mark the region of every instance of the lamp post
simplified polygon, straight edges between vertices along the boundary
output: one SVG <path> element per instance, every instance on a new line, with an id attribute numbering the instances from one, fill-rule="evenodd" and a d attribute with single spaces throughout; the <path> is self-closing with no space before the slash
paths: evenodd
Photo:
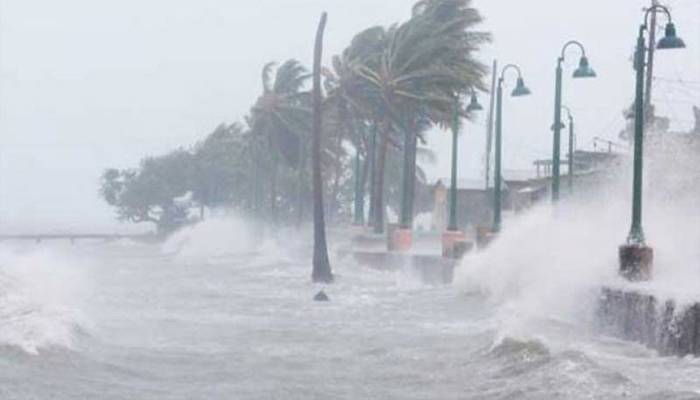
<path id="1" fill-rule="evenodd" d="M 569 195 L 573 195 L 573 182 L 574 160 L 575 143 L 574 128 L 574 122 L 572 114 L 570 110 L 567 106 L 561 106 L 567 113 L 568 120 L 569 124 L 569 130 L 568 153 L 568 185 Z"/>
<path id="2" fill-rule="evenodd" d="M 567 177 L 568 185 L 568 189 L 570 196 L 573 192 L 573 181 L 574 159 L 575 141 L 574 128 L 574 124 L 573 117 L 570 110 L 567 106 L 563 105 L 562 110 L 566 111 L 568 120 L 569 131 L 568 150 L 568 173 Z M 559 123 L 559 129 L 565 129 L 566 125 L 563 123 Z M 555 131 L 554 123 L 551 127 L 551 131 Z"/>
<path id="3" fill-rule="evenodd" d="M 496 102 L 496 124 L 495 147 L 494 187 L 493 216 L 493 221 L 492 232 L 496 233 L 500 232 L 502 219 L 501 215 L 502 207 L 502 174 L 501 170 L 502 164 L 502 100 L 503 84 L 505 77 L 505 73 L 509 70 L 513 69 L 517 71 L 518 75 L 516 86 L 510 95 L 516 97 L 525 96 L 531 94 L 531 91 L 525 86 L 520 69 L 517 65 L 509 64 L 503 68 L 498 82 Z"/>
<path id="4" fill-rule="evenodd" d="M 574 71 L 573 78 L 591 78 L 596 77 L 595 71 L 591 68 L 583 46 L 580 42 L 573 40 L 564 44 L 561 54 L 557 60 L 557 64 L 555 78 L 555 95 L 553 132 L 552 185 L 551 195 L 553 204 L 558 202 L 560 194 L 560 152 L 561 132 L 562 86 L 562 78 L 563 70 L 562 65 L 565 59 L 565 54 L 568 47 L 573 45 L 578 47 L 582 54 L 580 59 L 578 68 Z"/>
<path id="5" fill-rule="evenodd" d="M 460 125 L 460 103 L 458 99 L 455 99 L 453 108 L 452 123 L 452 147 L 451 170 L 451 180 L 449 196 L 449 220 L 447 228 L 443 235 L 442 239 L 443 255 L 448 257 L 459 258 L 461 254 L 466 248 L 459 250 L 455 248 L 458 241 L 465 241 L 464 233 L 459 231 L 457 219 L 458 199 L 457 175 L 458 157 L 458 137 Z M 475 93 L 472 93 L 469 105 L 465 108 L 467 113 L 483 110 L 482 106 L 478 101 Z"/>
<path id="6" fill-rule="evenodd" d="M 449 212 L 449 221 L 447 229 L 449 231 L 458 231 L 457 214 L 458 203 L 457 196 L 457 177 L 458 141 L 460 114 L 459 105 L 459 101 L 455 101 L 453 112 L 452 131 L 452 149 L 451 172 L 451 182 L 450 197 L 449 201 L 450 205 Z M 470 103 L 466 108 L 467 113 L 483 110 L 483 107 L 478 102 L 476 95 L 472 93 Z"/>
<path id="7" fill-rule="evenodd" d="M 642 199 L 643 165 L 644 117 L 645 41 L 644 34 L 648 27 L 648 18 L 650 13 L 660 10 L 666 14 L 668 22 L 665 28 L 665 35 L 657 44 L 656 49 L 671 49 L 684 48 L 685 44 L 677 35 L 669 10 L 664 6 L 656 4 L 645 11 L 643 23 L 639 27 L 634 63 L 636 72 L 634 114 L 634 147 L 632 217 L 631 227 L 626 243 L 619 248 L 620 274 L 626 278 L 633 281 L 647 280 L 651 278 L 653 262 L 653 249 L 646 245 L 645 237 L 642 227 Z"/>

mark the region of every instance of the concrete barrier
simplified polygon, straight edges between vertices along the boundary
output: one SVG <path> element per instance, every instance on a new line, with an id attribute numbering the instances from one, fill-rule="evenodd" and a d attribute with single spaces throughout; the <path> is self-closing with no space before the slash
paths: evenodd
<path id="1" fill-rule="evenodd" d="M 452 282 L 454 277 L 454 269 L 457 264 L 457 260 L 453 259 L 445 258 L 439 255 L 419 254 L 411 254 L 395 252 L 391 252 L 363 250 L 338 251 L 339 256 L 344 257 L 351 256 L 359 264 L 376 270 L 389 271 L 398 271 L 405 270 L 410 273 L 415 274 L 420 278 L 423 283 L 430 284 L 448 284 Z"/>
<path id="2" fill-rule="evenodd" d="M 696 303 L 680 307 L 672 300 L 661 301 L 651 294 L 641 292 L 628 289 L 606 287 L 602 289 L 596 316 L 599 327 L 603 332 L 622 339 L 638 342 L 658 351 L 662 355 L 673 355 L 678 356 L 693 355 L 700 356 L 700 304 Z"/>

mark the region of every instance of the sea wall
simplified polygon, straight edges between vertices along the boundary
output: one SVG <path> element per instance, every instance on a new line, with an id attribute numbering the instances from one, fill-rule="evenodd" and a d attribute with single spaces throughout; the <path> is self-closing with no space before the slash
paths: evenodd
<path id="1" fill-rule="evenodd" d="M 338 256 L 343 257 L 351 256 L 359 264 L 372 269 L 387 271 L 405 271 L 420 278 L 423 283 L 436 285 L 443 284 L 448 284 L 453 281 L 454 273 L 454 269 L 457 263 L 457 260 L 435 255 L 412 254 L 408 253 L 364 250 L 350 250 L 348 251 L 339 251 Z"/>
<path id="2" fill-rule="evenodd" d="M 686 305 L 677 305 L 675 301 L 670 299 L 660 299 L 653 295 L 629 289 L 603 287 L 598 304 L 597 319 L 600 329 L 605 333 L 623 339 L 638 342 L 658 351 L 662 355 L 684 356 L 689 355 L 700 356 L 700 302 Z"/>

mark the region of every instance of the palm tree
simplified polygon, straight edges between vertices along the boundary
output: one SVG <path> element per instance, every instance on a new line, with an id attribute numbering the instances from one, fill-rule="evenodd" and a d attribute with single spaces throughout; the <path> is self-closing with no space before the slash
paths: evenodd
<path id="1" fill-rule="evenodd" d="M 378 151 L 375 192 L 375 232 L 383 232 L 384 217 L 383 190 L 387 149 L 392 134 L 403 132 L 406 154 L 404 158 L 406 196 L 412 196 L 412 181 L 416 175 L 410 172 L 415 164 L 414 154 L 417 136 L 429 126 L 425 121 L 435 124 L 447 124 L 455 99 L 475 88 L 482 88 L 482 79 L 486 72 L 486 67 L 473 58 L 473 52 L 483 43 L 489 40 L 489 35 L 469 30 L 482 19 L 476 10 L 469 7 L 470 0 L 423 0 L 414 6 L 412 19 L 402 24 L 392 26 L 387 30 L 383 48 L 378 63 L 359 65 L 355 71 L 364 79 L 382 102 L 377 108 L 380 112 L 380 143 Z M 405 201 L 405 212 L 404 225 L 409 224 L 412 217 L 412 201 Z"/>
<path id="2" fill-rule="evenodd" d="M 251 111 L 251 132 L 265 142 L 268 151 L 256 155 L 267 162 L 270 185 L 270 213 L 273 221 L 277 219 L 278 191 L 278 172 L 280 158 L 288 167 L 297 168 L 301 165 L 302 147 L 310 129 L 309 124 L 310 120 L 309 93 L 301 90 L 309 77 L 306 69 L 297 60 L 288 60 L 276 69 L 274 83 L 271 78 L 276 63 L 268 63 L 263 67 L 262 76 L 262 82 L 263 92 L 257 100 Z"/>
<path id="3" fill-rule="evenodd" d="M 313 118 L 312 145 L 314 212 L 314 245 L 312 279 L 315 282 L 331 283 L 334 279 L 330 266 L 326 238 L 323 199 L 323 185 L 321 173 L 322 107 L 321 80 L 321 63 L 323 44 L 323 36 L 328 15 L 324 12 L 321 17 L 316 35 L 313 68 L 313 78 L 312 101 Z"/>
<path id="4" fill-rule="evenodd" d="M 371 104 L 367 97 L 366 83 L 356 74 L 355 69 L 359 64 L 370 63 L 372 59 L 376 59 L 381 49 L 381 41 L 384 34 L 384 29 L 378 26 L 363 30 L 355 36 L 348 47 L 341 54 L 332 57 L 332 68 L 323 68 L 322 72 L 325 79 L 324 83 L 327 93 L 326 106 L 330 113 L 331 118 L 335 117 L 337 124 L 335 131 L 338 144 L 344 140 L 350 140 L 355 150 L 355 163 L 353 171 L 355 182 L 355 204 L 354 211 L 356 223 L 361 223 L 364 219 L 364 189 L 367 172 L 367 168 L 360 168 L 361 158 L 366 159 L 365 166 L 367 166 L 369 139 L 365 128 L 372 109 Z M 336 178 L 336 190 L 338 181 Z"/>

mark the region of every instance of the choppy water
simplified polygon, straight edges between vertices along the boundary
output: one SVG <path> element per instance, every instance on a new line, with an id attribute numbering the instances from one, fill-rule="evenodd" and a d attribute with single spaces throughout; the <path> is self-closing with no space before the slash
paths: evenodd
<path id="1" fill-rule="evenodd" d="M 319 287 L 309 283 L 309 249 L 286 240 L 257 243 L 248 235 L 228 238 L 220 231 L 216 238 L 205 231 L 184 233 L 163 247 L 121 242 L 108 244 L 40 245 L 0 248 L 0 399 L 672 399 L 700 399 L 700 361 L 692 359 L 662 358 L 637 345 L 599 336 L 590 329 L 588 318 L 561 318 L 544 310 L 521 319 L 518 308 L 482 294 L 467 293 L 459 286 L 424 286 L 408 273 L 378 272 L 360 267 L 349 260 L 333 260 L 338 282 L 327 289 L 331 303 L 315 303 L 310 300 Z"/>

